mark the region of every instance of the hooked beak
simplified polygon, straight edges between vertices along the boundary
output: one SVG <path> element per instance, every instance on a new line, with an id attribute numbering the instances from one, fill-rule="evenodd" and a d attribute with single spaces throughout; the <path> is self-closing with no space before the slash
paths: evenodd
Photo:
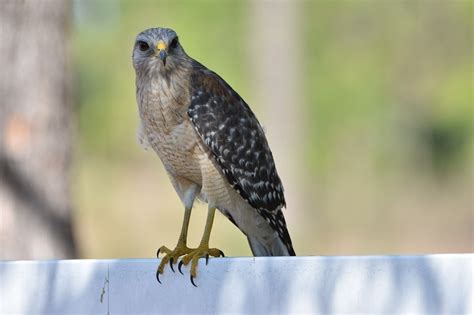
<path id="1" fill-rule="evenodd" d="M 162 60 L 164 66 L 166 63 L 166 59 L 168 55 L 166 50 L 167 46 L 165 42 L 163 40 L 159 40 L 157 44 L 156 49 L 157 49 L 159 58 Z"/>

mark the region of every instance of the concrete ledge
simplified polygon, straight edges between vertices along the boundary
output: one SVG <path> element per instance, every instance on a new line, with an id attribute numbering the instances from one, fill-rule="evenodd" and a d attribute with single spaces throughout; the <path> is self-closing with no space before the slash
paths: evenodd
<path id="1" fill-rule="evenodd" d="M 20 261 L 0 262 L 0 314 L 153 314 L 192 313 L 243 313 L 247 314 L 290 313 L 300 312 L 330 314 L 350 313 L 395 314 L 473 314 L 473 280 L 474 254 L 450 254 L 445 255 L 410 256 L 302 257 L 220 258 L 210 259 L 207 267 L 201 259 L 197 280 L 198 288 L 191 285 L 187 266 L 183 268 L 184 276 L 167 268 L 160 284 L 155 280 L 155 272 L 158 261 L 150 259 L 106 260 Z"/>

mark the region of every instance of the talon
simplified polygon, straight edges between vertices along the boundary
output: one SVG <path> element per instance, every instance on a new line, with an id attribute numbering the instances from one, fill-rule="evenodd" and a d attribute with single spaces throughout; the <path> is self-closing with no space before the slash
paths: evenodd
<path id="1" fill-rule="evenodd" d="M 160 275 L 159 268 L 156 273 L 156 277 L 157 281 L 161 284 L 161 282 L 159 278 L 159 273 Z"/>
<path id="2" fill-rule="evenodd" d="M 210 254 L 206 254 L 205 258 L 206 260 L 206 265 L 208 265 L 209 255 Z"/>
<path id="3" fill-rule="evenodd" d="M 219 251 L 220 255 L 223 257 L 225 257 L 224 252 L 220 250 Z"/>
<path id="4" fill-rule="evenodd" d="M 173 265 L 173 257 L 171 257 L 169 261 L 169 264 L 173 272 L 175 272 Z"/>
<path id="5" fill-rule="evenodd" d="M 181 274 L 184 275 L 184 274 L 181 269 L 182 265 L 183 265 L 183 261 L 181 260 L 178 265 L 178 269 Z"/>
<path id="6" fill-rule="evenodd" d="M 160 255 L 161 248 L 158 248 L 156 255 L 158 259 L 159 257 L 159 253 Z"/>
<path id="7" fill-rule="evenodd" d="M 191 274 L 190 276 L 190 280 L 193 286 L 198 287 L 194 282 L 194 278 Z"/>

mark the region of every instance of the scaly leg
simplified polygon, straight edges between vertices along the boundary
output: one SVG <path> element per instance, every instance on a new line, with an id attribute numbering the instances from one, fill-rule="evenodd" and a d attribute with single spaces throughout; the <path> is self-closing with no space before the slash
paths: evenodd
<path id="1" fill-rule="evenodd" d="M 157 258 L 162 251 L 166 255 L 162 258 L 156 273 L 157 280 L 161 283 L 159 278 L 159 274 L 162 274 L 164 270 L 164 266 L 169 262 L 171 268 L 174 273 L 173 263 L 176 263 L 179 257 L 187 254 L 193 251 L 189 247 L 188 249 L 187 244 L 187 236 L 192 207 L 188 207 L 190 208 L 185 208 L 183 223 L 179 239 L 175 249 L 171 250 L 164 246 L 160 247 L 157 252 Z"/>
<path id="2" fill-rule="evenodd" d="M 224 257 L 224 253 L 220 250 L 216 248 L 209 248 L 209 241 L 216 209 L 213 207 L 208 209 L 208 214 L 205 228 L 202 239 L 198 248 L 192 250 L 184 256 L 179 264 L 179 270 L 181 267 L 181 265 L 187 265 L 190 261 L 191 263 L 190 278 L 193 285 L 196 286 L 194 279 L 197 275 L 197 267 L 199 259 L 206 256 L 206 265 L 209 256 L 217 257 L 222 256 Z"/>

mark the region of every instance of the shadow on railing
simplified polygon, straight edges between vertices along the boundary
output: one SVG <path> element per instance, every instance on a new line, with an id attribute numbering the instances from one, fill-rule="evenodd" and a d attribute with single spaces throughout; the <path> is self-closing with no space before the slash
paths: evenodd
<path id="1" fill-rule="evenodd" d="M 158 260 L 83 260 L 0 262 L 0 313 L 44 314 L 153 313 L 284 313 L 307 312 L 327 314 L 342 313 L 368 313 L 391 314 L 403 313 L 446 314 L 469 314 L 472 310 L 472 255 L 435 255 L 431 256 L 397 256 L 237 258 L 210 259 L 208 267 L 200 261 L 197 289 L 190 284 L 189 278 L 167 268 L 160 284 L 156 283 L 155 272 Z M 186 266 L 183 271 L 190 272 Z"/>

